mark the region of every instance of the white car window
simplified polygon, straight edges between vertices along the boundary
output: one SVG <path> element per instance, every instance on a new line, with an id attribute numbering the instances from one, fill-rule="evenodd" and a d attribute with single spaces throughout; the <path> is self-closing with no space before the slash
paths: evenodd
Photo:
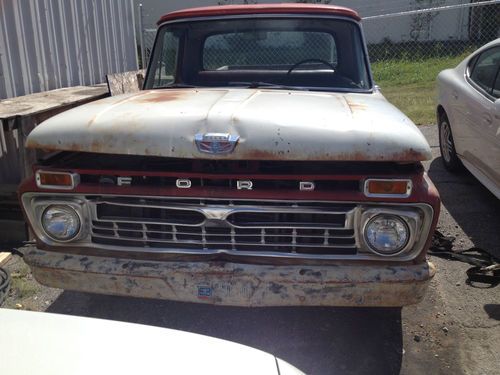
<path id="1" fill-rule="evenodd" d="M 493 86 L 494 86 L 497 74 L 500 64 L 500 47 L 495 47 L 482 52 L 472 68 L 472 71 L 469 78 L 488 94 L 492 96 Z"/>
<path id="2" fill-rule="evenodd" d="M 500 97 L 500 67 L 497 71 L 495 82 L 493 89 L 492 94 L 496 99 L 499 99 Z"/>

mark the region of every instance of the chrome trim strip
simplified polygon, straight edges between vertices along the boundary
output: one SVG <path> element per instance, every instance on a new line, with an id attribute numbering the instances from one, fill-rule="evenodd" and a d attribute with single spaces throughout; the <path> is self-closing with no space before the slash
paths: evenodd
<path id="1" fill-rule="evenodd" d="M 206 245 L 210 245 L 253 246 L 258 247 L 262 246 L 273 247 L 288 247 L 317 248 L 323 248 L 327 249 L 332 248 L 339 248 L 343 249 L 347 248 L 356 249 L 356 245 L 342 245 L 306 244 L 294 243 L 296 244 L 288 243 L 261 243 L 251 242 L 213 241 L 184 240 L 146 239 L 142 238 L 106 236 L 104 235 L 92 233 L 92 237 L 95 237 L 105 239 L 121 241 L 140 242 L 175 244 L 197 245 L 201 246 Z M 239 254 L 239 251 L 235 252 Z"/>
<path id="2" fill-rule="evenodd" d="M 201 232 L 183 232 L 176 230 L 168 231 L 164 231 L 144 229 L 141 230 L 137 229 L 121 228 L 113 226 L 114 227 L 97 226 L 93 223 L 91 229 L 112 231 L 117 230 L 127 232 L 137 232 L 144 233 L 144 232 L 160 234 L 171 234 L 184 235 L 205 236 L 203 235 L 212 236 L 226 236 L 231 235 L 235 237 L 239 236 L 244 237 L 250 237 L 261 236 L 261 233 L 235 233 L 237 232 L 229 233 L 211 233 L 202 230 Z M 344 239 L 348 239 L 355 238 L 354 235 L 333 235 L 327 234 L 327 238 Z M 326 235 L 301 235 L 297 234 L 296 238 L 324 238 Z M 292 235 L 286 234 L 264 234 L 265 237 L 289 237 Z M 335 231 L 350 231 L 353 229 L 334 228 Z M 297 229 L 302 229 L 307 230 L 312 228 L 294 228 Z M 136 224 L 149 225 L 140 222 Z M 277 228 L 268 228 L 272 230 Z M 324 230 L 328 232 L 330 230 L 326 229 Z M 226 228 L 231 230 L 232 228 Z M 288 229 L 294 229 L 293 227 Z"/>
<path id="3" fill-rule="evenodd" d="M 198 205 L 189 206 L 185 204 L 171 204 L 165 205 L 147 204 L 125 203 L 102 200 L 94 201 L 96 205 L 101 204 L 105 204 L 121 206 L 136 207 L 142 207 L 177 210 L 194 211 L 204 214 L 211 217 L 216 216 L 221 219 L 225 219 L 229 215 L 234 213 L 245 212 L 284 213 L 308 213 L 323 214 L 342 215 L 347 213 L 347 210 L 339 210 L 333 211 L 320 207 L 303 207 L 290 205 L 289 207 L 277 206 L 247 206 L 233 206 L 216 204 L 209 207 Z M 245 201 L 247 200 L 225 199 L 215 199 L 218 201 L 225 201 L 229 202 L 240 201 Z M 198 200 L 211 200 L 208 198 L 194 198 Z M 218 212 L 224 212 L 224 216 L 219 217 Z M 295 201 L 281 201 L 292 203 Z M 321 203 L 317 201 L 312 201 L 315 203 Z M 185 198 L 176 198 L 180 200 Z"/>
<path id="4" fill-rule="evenodd" d="M 260 206 L 244 206 L 222 205 L 219 204 L 207 206 L 206 205 L 188 206 L 180 204 L 170 204 L 166 205 L 129 203 L 125 202 L 115 202 L 104 200 L 89 200 L 88 205 L 94 206 L 92 220 L 103 222 L 158 224 L 159 225 L 176 225 L 194 227 L 201 227 L 206 225 L 210 220 L 224 221 L 225 226 L 243 229 L 275 228 L 292 229 L 344 229 L 342 228 L 352 229 L 350 219 L 354 212 L 354 209 L 337 210 L 331 211 L 326 208 L 320 207 L 304 207 Z M 170 210 L 188 211 L 200 214 L 204 216 L 205 220 L 195 223 L 187 223 L 170 221 L 140 220 L 129 220 L 125 218 L 111 219 L 98 217 L 96 211 L 99 204 L 127 207 L 150 208 Z M 250 225 L 238 225 L 233 223 L 228 220 L 230 215 L 241 213 L 298 214 L 315 214 L 336 216 L 345 215 L 346 219 L 343 226 L 332 224 L 323 224 L 291 223 L 286 225 L 272 224 Z M 229 203 L 231 200 L 225 200 Z"/>

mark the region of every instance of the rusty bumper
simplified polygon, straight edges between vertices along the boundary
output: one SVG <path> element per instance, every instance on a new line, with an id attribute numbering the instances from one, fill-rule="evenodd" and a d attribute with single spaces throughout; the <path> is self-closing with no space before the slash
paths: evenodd
<path id="1" fill-rule="evenodd" d="M 238 306 L 400 306 L 417 303 L 423 298 L 429 281 L 435 274 L 434 266 L 429 261 L 416 265 L 395 266 L 379 265 L 280 266 L 213 262 L 195 262 L 147 261 L 64 254 L 33 249 L 26 250 L 24 259 L 32 269 L 35 278 L 42 284 L 53 287 L 96 293 L 152 298 L 191 302 Z"/>

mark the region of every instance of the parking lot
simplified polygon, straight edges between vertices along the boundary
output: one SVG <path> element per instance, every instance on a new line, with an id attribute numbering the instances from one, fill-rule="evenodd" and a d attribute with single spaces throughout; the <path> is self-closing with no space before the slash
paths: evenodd
<path id="1" fill-rule="evenodd" d="M 234 341 L 267 351 L 289 362 L 308 374 L 462 374 L 500 374 L 500 294 L 498 288 L 477 288 L 467 285 L 465 272 L 470 265 L 433 258 L 438 270 L 424 301 L 417 305 L 401 309 L 327 308 L 301 307 L 277 308 L 237 308 L 96 295 L 52 289 L 38 285 L 27 271 L 21 259 L 16 256 L 7 265 L 14 278 L 14 286 L 3 307 L 44 311 L 132 322 L 189 331 Z M 425 164 L 429 174 L 439 189 L 443 204 L 439 227 L 444 234 L 456 237 L 455 248 L 481 247 L 499 257 L 500 202 L 469 174 L 452 175 L 444 170 L 440 161 L 436 126 L 422 126 L 422 130 L 432 146 L 434 160 Z"/>

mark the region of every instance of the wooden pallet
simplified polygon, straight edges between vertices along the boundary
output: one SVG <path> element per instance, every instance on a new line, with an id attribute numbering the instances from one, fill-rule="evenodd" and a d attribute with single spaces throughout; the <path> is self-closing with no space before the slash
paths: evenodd
<path id="1" fill-rule="evenodd" d="M 1 266 L 7 263 L 7 262 L 10 258 L 11 257 L 11 253 L 4 252 L 0 252 L 0 266 Z"/>

